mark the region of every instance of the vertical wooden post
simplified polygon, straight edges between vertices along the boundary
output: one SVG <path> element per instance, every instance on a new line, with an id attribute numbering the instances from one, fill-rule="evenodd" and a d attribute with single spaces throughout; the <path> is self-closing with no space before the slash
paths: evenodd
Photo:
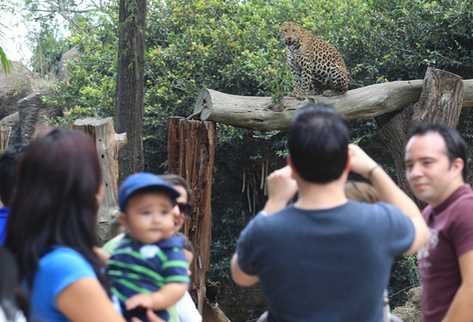
<path id="1" fill-rule="evenodd" d="M 396 170 L 397 181 L 404 191 L 410 193 L 405 175 L 404 162 L 404 151 L 407 140 L 408 131 L 416 122 L 423 121 L 427 122 L 440 123 L 450 127 L 456 127 L 458 123 L 462 107 L 464 92 L 464 85 L 461 77 L 449 72 L 429 67 L 426 72 L 424 80 L 424 85 L 420 96 L 418 102 L 411 106 L 406 107 L 394 116 L 384 116 L 377 119 L 379 120 L 385 118 L 385 122 L 379 128 L 378 134 L 380 138 L 386 146 L 386 151 L 392 156 Z"/>
<path id="2" fill-rule="evenodd" d="M 101 204 L 98 216 L 98 236 L 101 243 L 113 237 L 111 233 L 111 224 L 118 214 L 117 202 L 118 180 L 119 171 L 118 164 L 118 154 L 120 149 L 127 141 L 126 133 L 116 134 L 113 126 L 113 122 L 112 118 L 99 119 L 93 118 L 88 118 L 75 121 L 72 127 L 83 131 L 91 135 L 95 140 L 103 177 L 105 188 L 105 197 Z"/>
<path id="3" fill-rule="evenodd" d="M 192 200 L 193 212 L 191 219 L 186 221 L 184 225 L 184 232 L 194 245 L 195 251 L 192 269 L 192 280 L 191 290 L 196 297 L 198 309 L 202 314 L 206 296 L 206 280 L 210 259 L 211 229 L 211 196 L 215 150 L 215 123 L 190 120 L 175 117 L 168 120 L 168 164 L 169 172 L 181 175 L 185 178 L 191 187 L 193 196 Z"/>

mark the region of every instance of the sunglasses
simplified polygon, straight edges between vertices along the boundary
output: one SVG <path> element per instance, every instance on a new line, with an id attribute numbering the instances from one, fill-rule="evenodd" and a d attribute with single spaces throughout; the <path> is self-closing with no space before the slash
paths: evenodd
<path id="1" fill-rule="evenodd" d="M 191 214 L 192 206 L 188 203 L 178 202 L 177 205 L 179 207 L 179 211 L 186 216 L 191 216 Z"/>

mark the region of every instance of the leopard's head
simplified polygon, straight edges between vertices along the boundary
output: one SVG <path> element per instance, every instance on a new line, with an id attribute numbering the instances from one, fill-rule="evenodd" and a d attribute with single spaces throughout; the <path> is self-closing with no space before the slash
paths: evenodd
<path id="1" fill-rule="evenodd" d="M 299 44 L 301 33 L 301 27 L 299 27 L 296 23 L 292 22 L 286 22 L 281 25 L 280 30 L 280 34 L 281 32 L 282 39 L 288 47 L 291 46 L 296 46 Z"/>

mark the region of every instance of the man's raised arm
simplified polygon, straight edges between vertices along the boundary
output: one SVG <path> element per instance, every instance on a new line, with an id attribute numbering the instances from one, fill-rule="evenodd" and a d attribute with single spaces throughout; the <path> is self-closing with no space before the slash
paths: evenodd
<path id="1" fill-rule="evenodd" d="M 380 200 L 391 204 L 399 208 L 405 215 L 411 219 L 415 229 L 415 236 L 414 241 L 405 254 L 412 254 L 416 252 L 427 242 L 429 235 L 429 230 L 417 206 L 413 200 L 397 186 L 387 173 L 357 145 L 352 144 L 349 146 L 350 156 L 350 162 L 351 170 L 370 180 L 372 184 L 378 193 Z"/>

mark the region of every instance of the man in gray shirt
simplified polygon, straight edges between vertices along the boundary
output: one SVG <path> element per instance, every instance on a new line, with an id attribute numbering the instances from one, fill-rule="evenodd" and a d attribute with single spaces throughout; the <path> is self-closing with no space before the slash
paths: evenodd
<path id="1" fill-rule="evenodd" d="M 378 322 L 383 320 L 383 291 L 387 286 L 392 262 L 397 255 L 414 252 L 424 244 L 428 237 L 428 230 L 415 203 L 397 187 L 388 175 L 356 145 L 349 145 L 349 132 L 343 120 L 331 108 L 312 106 L 305 106 L 297 113 L 289 131 L 289 151 L 288 166 L 275 172 L 268 177 L 269 198 L 263 212 L 254 218 L 241 233 L 232 262 L 232 276 L 236 283 L 243 286 L 250 286 L 259 281 L 269 302 L 269 322 L 312 322 L 316 321 L 331 322 L 362 321 L 367 322 Z M 368 204 L 347 200 L 344 191 L 345 182 L 350 171 L 358 173 L 371 181 L 384 203 Z M 298 191 L 298 201 L 293 205 L 285 206 Z"/>

